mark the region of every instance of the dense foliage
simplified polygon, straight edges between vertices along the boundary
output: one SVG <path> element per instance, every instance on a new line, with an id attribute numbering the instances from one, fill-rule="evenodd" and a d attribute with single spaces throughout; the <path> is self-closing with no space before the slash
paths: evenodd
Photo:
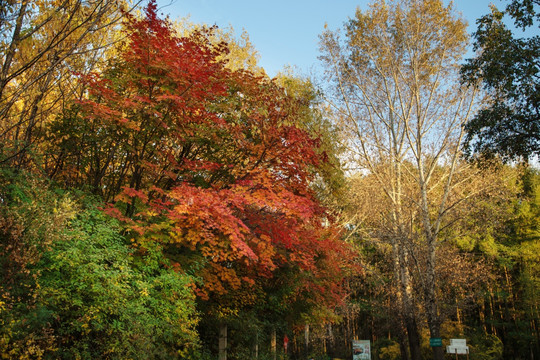
<path id="1" fill-rule="evenodd" d="M 255 318 L 254 329 L 281 327 L 283 331 L 306 322 L 306 315 L 317 313 L 314 322 L 329 318 L 346 295 L 342 282 L 351 253 L 334 225 L 330 212 L 321 204 L 314 184 L 317 177 L 320 186 L 328 177 L 329 147 L 311 105 L 316 96 L 307 83 L 283 80 L 290 92 L 274 80 L 228 64 L 229 43 L 216 41 L 215 28 L 202 27 L 178 36 L 169 21 L 158 18 L 156 3 L 150 2 L 141 18 L 124 12 L 123 30 L 128 36 L 115 47 L 115 55 L 106 62 L 71 75 L 81 92 L 65 99 L 64 105 L 41 119 L 39 130 L 23 148 L 5 148 L 4 168 L 18 179 L 31 175 L 37 182 L 27 187 L 30 193 L 39 189 L 38 182 L 52 181 L 52 189 L 34 196 L 13 194 L 6 178 L 4 267 L 9 286 L 4 287 L 6 326 L 3 352 L 13 357 L 35 356 L 69 358 L 170 358 L 203 355 L 198 338 L 211 342 L 214 323 L 233 326 L 241 316 Z M 30 215 L 19 224 L 18 213 L 33 206 L 46 207 L 34 224 Z M 96 205 L 85 204 L 61 193 L 61 189 L 96 198 Z M 15 144 L 18 134 L 6 131 L 5 135 Z M 56 215 L 49 221 L 46 208 L 53 214 L 71 213 L 64 216 Z M 195 307 L 204 315 L 199 327 Z M 44 228 L 54 219 L 57 229 Z M 65 207 L 47 201 L 65 201 Z M 20 226 L 29 228 L 19 233 Z"/>
<path id="2" fill-rule="evenodd" d="M 4 176 L 2 197 L 9 205 L 3 208 L 1 220 L 2 226 L 2 270 L 1 307 L 2 330 L 1 353 L 7 358 L 93 359 L 102 357 L 111 358 L 171 358 L 186 357 L 197 349 L 199 344 L 195 329 L 197 322 L 193 293 L 190 287 L 194 280 L 191 276 L 177 273 L 163 256 L 157 247 L 143 256 L 134 256 L 129 243 L 121 233 L 121 228 L 116 220 L 110 218 L 97 208 L 100 204 L 87 195 L 83 198 L 47 188 L 47 184 L 24 173 L 14 177 Z"/>
<path id="3" fill-rule="evenodd" d="M 530 166 L 505 166 L 496 156 L 535 156 L 535 116 L 536 36 L 529 42 L 514 40 L 501 24 L 498 11 L 480 21 L 476 45 L 484 51 L 464 67 L 461 75 L 473 86 L 480 77 L 495 103 L 514 111 L 508 118 L 528 125 L 526 142 L 499 131 L 504 122 L 491 129 L 496 140 L 473 129 L 488 130 L 481 121 L 490 108 L 475 113 L 475 98 L 455 79 L 466 39 L 465 26 L 453 8 L 437 0 L 378 1 L 346 23 L 346 42 L 327 29 L 322 35 L 323 59 L 331 71 L 328 84 L 340 85 L 324 95 L 311 80 L 288 71 L 271 80 L 256 63 L 257 55 L 245 31 L 239 39 L 215 27 L 171 22 L 158 16 L 154 0 L 132 12 L 125 1 L 37 1 L 8 1 L 0 7 L 0 357 L 4 359 L 306 359 L 350 358 L 352 338 L 371 339 L 374 359 L 420 359 L 444 355 L 430 348 L 429 337 L 467 338 L 471 359 L 532 359 L 540 356 L 539 307 L 540 291 L 540 173 Z M 470 115 L 469 138 L 476 147 L 511 144 L 513 148 L 495 147 L 494 159 L 478 158 L 479 165 L 461 157 L 463 126 Z M 506 9 L 523 28 L 537 20 L 536 0 L 515 1 Z M 341 92 L 340 102 L 325 101 Z M 499 67 L 509 71 L 500 79 Z"/>
<path id="4" fill-rule="evenodd" d="M 482 110 L 467 125 L 468 135 L 466 141 L 469 153 L 480 153 L 491 156 L 499 155 L 508 160 L 515 159 L 529 160 L 540 154 L 540 89 L 538 59 L 540 55 L 540 38 L 536 31 L 529 37 L 518 37 L 519 30 L 533 29 L 538 31 L 539 9 L 540 3 L 535 0 L 512 0 L 503 13 L 493 6 L 490 13 L 477 20 L 478 28 L 474 35 L 474 48 L 479 52 L 475 58 L 469 59 L 462 68 L 463 80 L 470 84 L 480 83 L 490 96 L 489 106 Z M 502 22 L 505 14 L 510 16 L 518 30 L 514 33 Z"/>

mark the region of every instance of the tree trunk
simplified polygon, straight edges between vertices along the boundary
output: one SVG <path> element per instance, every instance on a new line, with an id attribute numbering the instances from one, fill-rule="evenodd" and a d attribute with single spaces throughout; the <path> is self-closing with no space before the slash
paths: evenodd
<path id="1" fill-rule="evenodd" d="M 219 352 L 218 359 L 221 360 L 227 360 L 227 325 L 225 324 L 221 324 L 219 330 Z"/>
<path id="2" fill-rule="evenodd" d="M 334 335 L 333 328 L 331 323 L 329 323 L 328 326 L 328 354 L 331 358 L 334 354 L 335 344 L 335 340 Z"/>
<path id="3" fill-rule="evenodd" d="M 432 346 L 433 359 L 436 360 L 444 360 L 444 350 L 442 346 L 434 346 L 433 348 Z M 438 326 L 432 327 L 430 324 L 430 337 L 433 338 L 440 338 L 440 326 Z"/>
<path id="4" fill-rule="evenodd" d="M 401 337 L 400 340 L 399 344 L 400 346 L 401 359 L 404 360 L 409 360 L 409 354 L 407 350 L 408 349 L 405 337 Z"/>
<path id="5" fill-rule="evenodd" d="M 415 317 L 411 314 L 405 314 L 405 320 L 410 351 L 412 360 L 421 360 L 420 343 L 420 337 Z"/>
<path id="6" fill-rule="evenodd" d="M 431 338 L 440 338 L 440 317 L 438 311 L 438 306 L 435 292 L 436 286 L 435 258 L 436 259 L 435 239 L 432 238 L 428 238 L 428 256 L 426 273 L 425 295 L 427 320 Z M 444 352 L 442 347 L 436 347 L 432 347 L 433 357 L 434 360 L 444 360 Z"/>
<path id="7" fill-rule="evenodd" d="M 405 331 L 406 333 L 406 331 L 403 326 L 403 322 L 399 321 L 399 331 L 398 336 L 400 348 L 401 358 L 401 360 L 410 360 L 409 353 L 407 350 L 408 348 L 407 343 Z M 390 333 L 388 337 L 390 338 Z"/>
<path id="8" fill-rule="evenodd" d="M 398 296 L 400 297 L 401 313 L 406 329 L 411 359 L 414 360 L 421 360 L 420 343 L 420 337 L 416 320 L 416 316 L 413 303 L 413 297 L 411 280 L 408 265 L 408 255 L 409 257 L 405 242 L 408 240 L 402 235 L 396 245 L 397 247 L 397 268 L 400 290 Z"/>

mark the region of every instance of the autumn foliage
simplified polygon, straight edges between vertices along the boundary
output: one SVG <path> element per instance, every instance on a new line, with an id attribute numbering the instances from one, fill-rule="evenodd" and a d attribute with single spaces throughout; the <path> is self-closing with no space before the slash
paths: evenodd
<path id="1" fill-rule="evenodd" d="M 462 157 L 463 122 L 477 110 L 458 78 L 459 57 L 465 49 L 465 24 L 452 6 L 440 0 L 379 0 L 356 12 L 340 34 L 327 28 L 321 36 L 321 58 L 327 67 L 326 86 L 287 68 L 271 80 L 257 64 L 258 56 L 245 31 L 237 38 L 233 30 L 169 20 L 158 14 L 156 1 L 141 2 L 76 0 L 4 1 L 0 13 L 0 138 L 0 358 L 19 359 L 190 359 L 351 358 L 351 339 L 370 339 L 374 358 L 443 358 L 442 347 L 431 347 L 429 338 L 466 339 L 472 358 L 527 358 L 539 355 L 540 243 L 540 173 L 532 164 L 507 166 L 497 160 L 480 157 L 473 162 Z M 536 13 L 526 0 L 512 0 L 505 12 L 523 24 Z M 496 44 L 499 36 L 482 30 L 504 14 L 492 7 L 492 15 L 481 18 L 477 33 Z"/>
<path id="2" fill-rule="evenodd" d="M 106 212 L 126 223 L 136 248 L 143 254 L 150 243 L 161 243 L 179 271 L 188 271 L 196 265 L 202 281 L 196 291 L 204 299 L 242 288 L 256 287 L 258 279 L 272 278 L 277 269 L 285 266 L 311 273 L 293 292 L 313 294 L 312 300 L 334 305 L 342 296 L 340 281 L 341 266 L 346 262 L 346 251 L 324 208 L 317 201 L 310 186 L 319 166 L 326 160 L 326 154 L 320 150 L 318 135 L 303 129 L 299 117 L 306 103 L 288 94 L 272 80 L 241 70 L 230 70 L 223 59 L 228 50 L 226 43 L 212 44 L 209 40 L 212 29 L 200 30 L 184 37 L 177 36 L 167 21 L 158 18 L 155 3 L 150 3 L 143 19 L 127 16 L 126 29 L 130 35 L 118 57 L 103 74 L 94 73 L 83 78 L 89 89 L 89 97 L 78 102 L 69 120 L 89 136 L 66 134 L 61 122 L 51 127 L 51 131 L 65 132 L 61 139 L 59 156 L 64 163 L 56 178 L 68 182 L 85 182 L 109 202 Z M 68 146 L 74 135 L 83 140 L 76 149 Z M 83 178 L 73 178 L 73 174 L 84 174 Z"/>

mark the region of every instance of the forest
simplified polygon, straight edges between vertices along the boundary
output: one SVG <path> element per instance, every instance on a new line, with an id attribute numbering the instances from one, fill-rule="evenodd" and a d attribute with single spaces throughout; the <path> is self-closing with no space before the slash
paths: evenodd
<path id="1" fill-rule="evenodd" d="M 322 28 L 319 36 L 320 60 L 325 72 L 317 78 L 286 68 L 272 79 L 258 63 L 259 55 L 247 32 L 171 19 L 159 11 L 156 1 L 130 2 L 123 0 L 0 0 L 0 358 L 5 359 L 39 359 L 340 360 L 353 358 L 353 340 L 369 340 L 371 354 L 353 359 L 391 360 L 454 359 L 446 350 L 452 339 L 466 339 L 470 360 L 540 359 L 540 66 L 540 0 L 505 0 L 500 9 L 492 5 L 476 23 L 476 32 L 468 34 L 465 20 L 453 4 L 440 0 L 374 0 L 344 20 L 342 29 Z M 517 35 L 515 30 L 534 30 L 530 36 Z"/>

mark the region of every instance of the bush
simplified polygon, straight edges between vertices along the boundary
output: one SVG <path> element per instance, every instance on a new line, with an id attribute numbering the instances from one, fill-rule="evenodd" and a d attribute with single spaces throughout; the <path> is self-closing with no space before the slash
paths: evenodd
<path id="1" fill-rule="evenodd" d="M 173 359 L 198 357 L 198 337 L 195 328 L 197 320 L 191 284 L 192 278 L 171 269 L 158 246 L 150 247 L 144 256 L 133 256 L 132 249 L 121 234 L 121 229 L 116 221 L 108 217 L 95 206 L 87 204 L 85 209 L 68 196 L 52 192 L 42 183 L 37 182 L 13 187 L 16 191 L 1 189 L 4 200 L 0 209 L 1 234 L 0 258 L 3 281 L 0 291 L 0 352 L 5 358 L 62 359 Z"/>
<path id="2" fill-rule="evenodd" d="M 377 350 L 379 360 L 397 360 L 401 358 L 401 354 L 400 347 L 399 343 L 389 339 L 381 339 L 374 344 L 374 348 Z"/>

